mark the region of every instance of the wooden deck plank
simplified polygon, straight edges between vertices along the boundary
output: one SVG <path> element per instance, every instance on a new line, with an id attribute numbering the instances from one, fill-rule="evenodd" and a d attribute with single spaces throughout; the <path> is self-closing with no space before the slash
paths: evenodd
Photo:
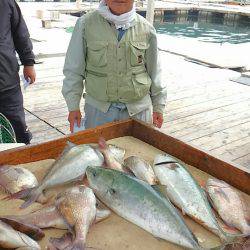
<path id="1" fill-rule="evenodd" d="M 163 69 L 163 79 L 167 82 L 168 92 L 168 99 L 167 108 L 164 114 L 165 120 L 162 131 L 172 134 L 178 138 L 190 141 L 195 145 L 199 145 L 203 148 L 222 155 L 229 150 L 233 150 L 238 148 L 230 159 L 234 160 L 250 152 L 246 150 L 240 150 L 245 145 L 243 138 L 248 138 L 247 129 L 250 129 L 249 118 L 248 113 L 250 109 L 250 87 L 229 81 L 230 77 L 241 75 L 239 73 L 228 70 L 210 68 L 200 65 L 185 61 L 182 57 L 163 52 Z M 41 133 L 47 129 L 48 123 L 55 132 L 51 132 L 51 136 L 56 136 L 59 131 L 69 134 L 69 127 L 67 119 L 68 112 L 65 101 L 61 93 L 62 82 L 63 78 L 62 69 L 64 62 L 63 56 L 57 58 L 44 58 L 42 64 L 36 65 L 38 74 L 38 80 L 36 84 L 29 88 L 24 92 L 25 108 L 41 119 L 44 124 L 39 131 L 35 120 L 28 117 L 27 122 L 30 126 L 34 126 L 34 130 L 40 141 L 42 138 Z M 43 139 L 48 139 L 49 136 Z"/>
<path id="2" fill-rule="evenodd" d="M 208 89 L 207 89 L 203 87 L 200 92 L 197 93 L 197 89 L 195 90 L 190 91 L 190 92 L 189 96 L 186 96 L 182 98 L 173 100 L 169 100 L 168 105 L 169 111 L 177 110 L 178 109 L 184 106 L 187 107 L 193 106 L 199 104 L 209 101 L 215 100 L 219 100 L 223 99 L 227 97 L 231 97 L 235 95 L 235 93 L 240 94 L 244 93 L 246 89 L 239 90 L 236 85 L 234 88 L 229 88 L 225 89 L 226 86 L 222 86 L 218 87 L 219 86 L 215 86 Z M 184 93 L 187 94 L 187 91 Z M 216 91 L 216 95 L 214 94 Z"/>
<path id="3" fill-rule="evenodd" d="M 248 167 L 249 170 L 250 168 L 250 154 L 248 154 L 244 156 L 240 158 L 239 158 L 236 160 L 233 161 L 241 165 Z"/>
<path id="4" fill-rule="evenodd" d="M 240 124 L 225 130 L 214 133 L 210 133 L 212 134 L 197 139 L 191 140 L 184 140 L 190 142 L 195 145 L 203 148 L 207 150 L 211 150 L 217 147 L 225 145 L 229 143 L 240 139 L 244 139 L 244 138 L 249 136 L 249 131 L 250 123 L 248 120 L 248 122 Z"/>
<path id="5" fill-rule="evenodd" d="M 247 142 L 247 138 L 246 140 L 243 140 L 243 142 L 244 144 L 237 147 L 231 148 L 223 152 L 220 156 L 224 158 L 229 159 L 233 161 L 236 161 L 241 158 L 244 157 L 249 154 L 250 144 L 250 142 Z"/>
<path id="6" fill-rule="evenodd" d="M 234 159 L 238 157 L 242 156 L 241 150 L 240 149 L 237 153 L 237 149 L 241 147 L 248 152 L 250 151 L 249 146 L 247 147 L 245 147 L 245 144 L 249 144 L 250 142 L 250 136 L 248 136 L 242 139 L 241 138 L 225 145 L 224 146 L 220 146 L 209 151 L 217 155 L 228 154 L 226 153 L 230 151 L 235 152 L 234 157 L 235 157 Z M 246 152 L 243 153 L 243 154 L 244 155 Z"/>
<path id="7" fill-rule="evenodd" d="M 168 119 L 170 121 L 183 118 L 194 114 L 198 114 L 204 112 L 205 112 L 216 109 L 220 107 L 225 107 L 233 104 L 242 102 L 247 101 L 250 99 L 249 97 L 249 93 L 248 92 L 244 92 L 244 93 L 231 96 L 223 98 L 223 99 L 212 100 L 189 107 L 185 107 L 185 106 L 173 112 L 169 111 L 168 113 L 168 106 L 166 112 Z"/>
<path id="8" fill-rule="evenodd" d="M 200 124 L 197 126 L 190 127 L 186 127 L 186 128 L 177 132 L 171 133 L 172 135 L 184 140 L 194 140 L 210 134 L 212 133 L 216 133 L 243 123 L 249 122 L 250 120 L 250 116 L 249 112 L 249 108 L 246 112 L 237 114 L 234 114 L 230 117 L 228 116 L 224 118 L 216 119 L 216 120 Z"/>
<path id="9" fill-rule="evenodd" d="M 222 107 L 202 113 L 191 115 L 187 117 L 169 122 L 168 120 L 168 116 L 166 114 L 166 121 L 163 127 L 166 131 L 166 132 L 171 133 L 177 132 L 181 130 L 185 130 L 187 128 L 199 125 L 204 123 L 208 123 L 216 120 L 225 118 L 233 115 L 237 115 L 239 112 L 245 112 L 249 110 L 250 104 L 250 100 L 242 103 L 235 103 L 231 105 L 225 106 L 227 107 Z"/>

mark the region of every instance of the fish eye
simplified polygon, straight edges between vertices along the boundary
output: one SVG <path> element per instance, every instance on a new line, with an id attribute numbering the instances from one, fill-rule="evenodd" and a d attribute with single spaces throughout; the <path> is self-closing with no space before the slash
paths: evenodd
<path id="1" fill-rule="evenodd" d="M 93 177 L 96 177 L 97 175 L 96 171 L 93 171 L 92 173 Z"/>
<path id="2" fill-rule="evenodd" d="M 116 190 L 112 188 L 111 187 L 110 192 L 111 194 L 115 194 L 116 192 Z"/>

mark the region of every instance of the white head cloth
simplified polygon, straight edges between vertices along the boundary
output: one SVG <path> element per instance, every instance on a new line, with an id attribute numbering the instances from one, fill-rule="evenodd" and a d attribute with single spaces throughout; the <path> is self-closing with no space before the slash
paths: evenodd
<path id="1" fill-rule="evenodd" d="M 106 4 L 105 0 L 101 0 L 101 1 L 97 10 L 99 13 L 101 15 L 107 20 L 110 22 L 114 23 L 116 29 L 123 28 L 121 29 L 125 30 L 132 26 L 136 15 L 135 5 L 134 4 L 132 10 L 126 13 L 119 15 L 115 15 L 111 12 L 109 8 Z"/>

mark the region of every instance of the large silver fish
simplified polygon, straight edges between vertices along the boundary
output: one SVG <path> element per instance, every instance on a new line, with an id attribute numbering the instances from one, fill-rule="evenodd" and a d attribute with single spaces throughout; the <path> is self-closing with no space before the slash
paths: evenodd
<path id="1" fill-rule="evenodd" d="M 28 236 L 27 235 L 13 229 L 12 227 L 0 220 L 0 248 L 12 249 L 33 250 L 40 250 L 40 247 L 37 242 L 32 239 Z"/>
<path id="2" fill-rule="evenodd" d="M 166 196 L 178 207 L 182 210 L 183 213 L 188 215 L 204 226 L 220 236 L 223 240 L 226 236 L 218 224 L 215 216 L 205 195 L 203 190 L 201 189 L 199 185 L 182 163 L 181 163 L 175 158 L 167 154 L 163 155 L 156 155 L 154 162 L 154 171 L 162 186 L 158 186 L 158 190 L 162 192 Z"/>
<path id="3" fill-rule="evenodd" d="M 150 184 L 150 185 L 154 185 L 157 183 L 157 179 L 151 166 L 151 165 L 144 160 L 136 156 L 130 156 L 124 160 L 124 166 L 132 171 L 133 173 L 137 178 L 142 180 Z"/>
<path id="4" fill-rule="evenodd" d="M 45 176 L 40 184 L 36 187 L 31 189 L 27 189 L 12 195 L 12 198 L 28 198 L 28 200 L 22 204 L 20 208 L 26 208 L 36 200 L 44 190 L 53 187 L 74 181 L 81 178 L 85 175 L 86 168 L 90 165 L 96 165 L 100 166 L 103 164 L 104 160 L 103 156 L 100 152 L 89 145 L 76 145 L 72 143 L 68 143 L 68 145 L 58 159 L 52 166 Z"/>
<path id="5" fill-rule="evenodd" d="M 63 249 L 68 250 L 83 250 L 85 245 L 87 233 L 90 226 L 94 221 L 96 216 L 96 199 L 92 189 L 84 186 L 77 186 L 66 190 L 63 194 L 58 196 L 56 202 L 56 206 L 59 212 L 62 216 L 69 227 L 70 231 L 75 235 L 74 239 L 72 244 Z"/>
<path id="6" fill-rule="evenodd" d="M 245 200 L 243 198 L 237 191 L 237 190 L 225 182 L 214 178 L 209 178 L 206 185 L 206 189 L 212 201 L 213 206 L 225 223 L 238 229 L 245 235 L 250 235 L 250 211 Z"/>
<path id="7" fill-rule="evenodd" d="M 97 196 L 104 204 L 110 208 L 120 216 L 142 228 L 158 238 L 167 240 L 190 249 L 201 249 L 196 238 L 187 226 L 175 207 L 169 201 L 159 194 L 147 183 L 124 173 L 116 170 L 97 167 L 88 167 L 86 173 L 90 186 L 94 191 Z"/>

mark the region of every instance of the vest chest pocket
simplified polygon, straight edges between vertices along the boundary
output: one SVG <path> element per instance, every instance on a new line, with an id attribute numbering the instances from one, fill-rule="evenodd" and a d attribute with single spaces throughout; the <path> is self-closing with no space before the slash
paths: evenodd
<path id="1" fill-rule="evenodd" d="M 107 45 L 109 44 L 102 42 L 94 42 L 90 44 L 87 44 L 87 63 L 89 63 L 94 66 L 99 67 L 103 67 L 107 65 Z"/>
<path id="2" fill-rule="evenodd" d="M 138 74 L 133 74 L 132 77 L 132 82 L 134 87 L 135 99 L 139 100 L 140 99 L 147 95 L 149 93 L 151 85 L 151 79 L 147 73 L 145 72 Z"/>
<path id="3" fill-rule="evenodd" d="M 137 66 L 144 65 L 145 63 L 145 53 L 148 48 L 149 48 L 149 44 L 145 42 L 136 42 L 132 41 L 134 42 L 130 42 L 131 58 L 131 66 Z"/>

